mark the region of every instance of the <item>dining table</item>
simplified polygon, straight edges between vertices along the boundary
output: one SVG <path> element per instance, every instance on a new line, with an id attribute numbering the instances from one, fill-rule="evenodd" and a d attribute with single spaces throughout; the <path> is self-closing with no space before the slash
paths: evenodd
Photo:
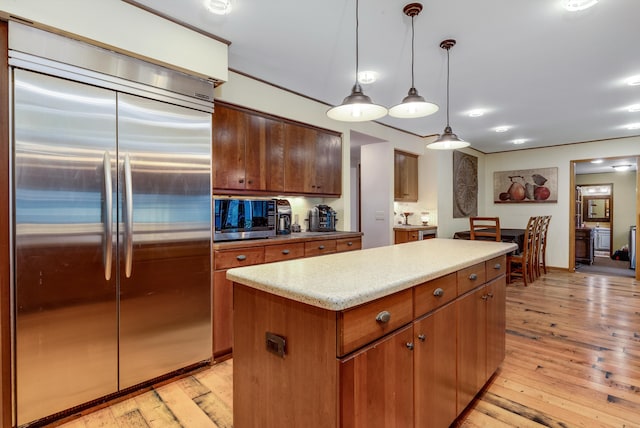
<path id="1" fill-rule="evenodd" d="M 511 228 L 500 228 L 501 242 L 516 243 L 518 246 L 518 252 L 521 253 L 524 247 L 524 241 L 525 229 Z M 454 232 L 453 239 L 463 239 L 470 240 L 470 230 L 463 231 Z M 490 241 L 494 240 L 493 238 L 484 236 L 475 238 L 481 240 L 486 240 Z M 496 228 L 488 228 L 484 229 L 478 229 L 483 230 L 494 232 Z"/>

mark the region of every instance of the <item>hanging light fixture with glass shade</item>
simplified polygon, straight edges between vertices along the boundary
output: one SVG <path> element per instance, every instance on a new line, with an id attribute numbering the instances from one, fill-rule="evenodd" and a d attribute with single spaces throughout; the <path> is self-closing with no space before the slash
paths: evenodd
<path id="1" fill-rule="evenodd" d="M 471 144 L 461 139 L 455 134 L 453 133 L 449 123 L 449 102 L 450 70 L 449 62 L 450 64 L 449 53 L 450 49 L 456 44 L 456 41 L 452 39 L 448 39 L 440 42 L 440 48 L 447 50 L 447 103 L 446 110 L 447 122 L 443 134 L 440 135 L 438 139 L 426 146 L 429 149 L 449 150 L 467 147 Z"/>
<path id="2" fill-rule="evenodd" d="M 414 84 L 414 39 L 415 37 L 414 22 L 415 17 L 422 11 L 423 7 L 421 3 L 409 3 L 403 9 L 403 13 L 411 18 L 411 87 L 408 92 L 408 95 L 403 99 L 401 103 L 389 109 L 389 115 L 393 117 L 402 118 L 412 118 L 423 117 L 434 113 L 438 111 L 439 107 L 435 104 L 426 101 L 423 97 L 419 95 Z"/>
<path id="3" fill-rule="evenodd" d="M 356 59 L 355 82 L 350 95 L 346 97 L 340 105 L 332 108 L 327 111 L 327 116 L 332 119 L 340 121 L 353 122 L 369 121 L 379 119 L 387 114 L 387 109 L 383 106 L 374 104 L 369 97 L 364 94 L 358 80 L 359 43 L 358 38 L 359 22 L 358 18 L 359 12 L 359 1 L 356 0 Z"/>

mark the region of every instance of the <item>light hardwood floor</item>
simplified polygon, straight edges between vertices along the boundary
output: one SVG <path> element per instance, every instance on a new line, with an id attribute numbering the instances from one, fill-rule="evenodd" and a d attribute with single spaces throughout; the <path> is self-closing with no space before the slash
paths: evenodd
<path id="1" fill-rule="evenodd" d="M 462 427 L 640 427 L 640 283 L 632 279 L 553 271 L 525 288 L 519 283 L 509 285 L 507 291 L 507 356 L 498 372 L 454 426 Z M 96 427 L 232 427 L 232 361 L 228 360 L 208 369 L 64 424 L 63 428 Z"/>

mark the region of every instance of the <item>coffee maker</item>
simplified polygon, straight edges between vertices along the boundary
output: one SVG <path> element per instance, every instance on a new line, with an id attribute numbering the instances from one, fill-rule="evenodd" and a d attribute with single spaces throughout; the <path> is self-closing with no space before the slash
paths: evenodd
<path id="1" fill-rule="evenodd" d="M 337 220 L 336 211 L 326 205 L 318 205 L 309 210 L 308 217 L 308 231 L 313 232 L 331 232 L 336 231 L 336 226 Z"/>
<path id="2" fill-rule="evenodd" d="M 292 211 L 291 206 L 288 200 L 284 199 L 276 199 L 276 226 L 277 234 L 282 235 L 291 234 L 292 215 Z"/>

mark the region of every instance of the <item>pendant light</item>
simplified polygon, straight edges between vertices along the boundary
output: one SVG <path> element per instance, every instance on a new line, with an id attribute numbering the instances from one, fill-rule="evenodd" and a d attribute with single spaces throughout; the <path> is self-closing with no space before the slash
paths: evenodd
<path id="1" fill-rule="evenodd" d="M 369 121 L 381 118 L 387 114 L 387 109 L 383 106 L 374 104 L 369 97 L 364 94 L 360 85 L 357 80 L 358 72 L 358 62 L 359 58 L 358 41 L 358 30 L 359 22 L 358 18 L 359 6 L 358 0 L 356 0 L 356 64 L 355 83 L 352 89 L 351 94 L 344 99 L 341 105 L 332 108 L 327 111 L 327 116 L 332 119 L 340 121 L 353 122 Z"/>
<path id="2" fill-rule="evenodd" d="M 440 108 L 435 104 L 427 102 L 423 97 L 419 95 L 414 85 L 414 40 L 415 36 L 414 29 L 414 18 L 422 11 L 423 7 L 420 3 L 409 3 L 403 9 L 403 13 L 411 18 L 411 28 L 412 32 L 411 43 L 411 87 L 407 96 L 403 99 L 401 103 L 389 109 L 389 115 L 393 117 L 402 118 L 412 118 L 423 117 L 435 113 Z"/>
<path id="3" fill-rule="evenodd" d="M 446 109 L 447 117 L 447 122 L 443 134 L 440 135 L 438 139 L 426 146 L 429 149 L 437 149 L 442 150 L 457 149 L 467 147 L 471 144 L 461 139 L 455 134 L 453 133 L 449 123 L 449 83 L 450 77 L 449 68 L 449 51 L 456 43 L 456 41 L 452 39 L 441 41 L 440 47 L 447 50 L 447 105 Z"/>

